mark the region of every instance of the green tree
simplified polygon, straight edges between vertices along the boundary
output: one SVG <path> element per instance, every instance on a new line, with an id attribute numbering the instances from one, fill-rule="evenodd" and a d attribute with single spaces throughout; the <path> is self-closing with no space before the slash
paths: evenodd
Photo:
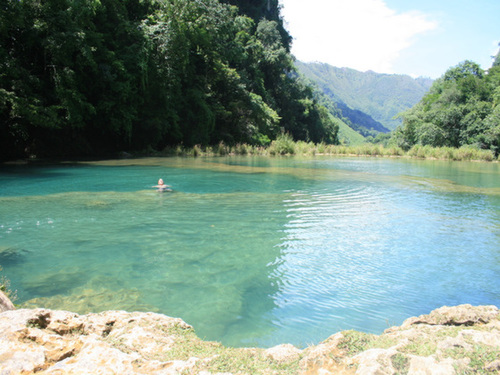
<path id="1" fill-rule="evenodd" d="M 486 73 L 475 62 L 466 61 L 449 69 L 440 79 L 436 80 L 427 95 L 415 106 L 402 114 L 403 124 L 394 134 L 392 142 L 406 149 L 416 144 L 436 146 L 444 146 L 459 147 L 465 145 L 475 145 L 481 148 L 489 148 L 498 153 L 497 125 L 496 108 L 496 95 L 500 82 L 499 67 L 493 67 Z"/>
<path id="2" fill-rule="evenodd" d="M 295 74 L 287 36 L 283 32 L 278 3 L 274 0 L 253 3 L 256 7 L 241 7 L 247 11 L 253 9 L 251 18 L 234 6 L 214 0 L 5 0 L 0 10 L 0 132 L 1 160 L 33 154 L 40 156 L 100 155 L 121 150 L 161 149 L 168 145 L 181 143 L 185 145 L 247 142 L 265 144 L 276 137 L 282 128 L 290 131 L 296 139 L 335 141 L 337 129 L 321 107 L 312 97 L 310 88 L 300 82 Z M 261 11 L 265 18 L 252 19 Z"/>
<path id="3" fill-rule="evenodd" d="M 291 36 L 284 27 L 284 23 L 280 13 L 280 6 L 278 0 L 222 0 L 221 2 L 229 3 L 238 7 L 241 14 L 249 17 L 257 23 L 263 19 L 276 22 L 278 31 L 281 36 L 282 42 L 287 51 L 290 52 L 292 40 Z"/>

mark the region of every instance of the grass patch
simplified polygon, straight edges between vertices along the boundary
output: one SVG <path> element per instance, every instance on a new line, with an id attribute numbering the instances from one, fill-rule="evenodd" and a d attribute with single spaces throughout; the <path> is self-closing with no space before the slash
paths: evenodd
<path id="1" fill-rule="evenodd" d="M 496 369 L 487 370 L 486 368 L 488 364 L 500 358 L 500 351 L 498 347 L 494 347 L 481 344 L 474 344 L 472 351 L 461 347 L 451 349 L 444 351 L 444 356 L 456 359 L 470 358 L 470 361 L 467 368 L 460 369 L 459 373 L 466 375 L 479 374 L 496 374 L 498 373 Z"/>
<path id="2" fill-rule="evenodd" d="M 240 143 L 233 145 L 228 145 L 223 142 L 213 146 L 196 145 L 192 147 L 185 147 L 181 145 L 167 147 L 161 151 L 148 149 L 134 156 L 188 156 L 192 157 L 205 156 L 250 155 L 272 156 L 295 155 L 311 156 L 316 155 L 339 155 L 381 157 L 401 157 L 425 159 L 433 159 L 459 161 L 482 161 L 491 162 L 500 160 L 491 150 L 483 150 L 473 146 L 464 146 L 460 148 L 442 147 L 436 147 L 416 145 L 406 152 L 401 147 L 391 146 L 384 146 L 380 144 L 365 143 L 351 146 L 299 141 L 294 141 L 290 134 L 286 133 L 280 135 L 266 147 Z"/>
<path id="3" fill-rule="evenodd" d="M 435 333 L 436 337 L 440 338 L 444 337 L 448 337 L 453 338 L 457 337 L 460 332 L 465 329 L 467 329 L 470 327 L 456 326 L 448 326 L 450 327 L 445 327 L 441 328 L 438 332 Z M 477 327 L 474 328 L 477 329 Z"/>
<path id="4" fill-rule="evenodd" d="M 415 145 L 405 154 L 411 157 L 426 159 L 438 159 L 458 161 L 495 161 L 495 154 L 490 150 L 485 150 L 472 146 L 463 146 L 459 148 L 445 147 L 433 147 L 429 146 Z"/>
<path id="5" fill-rule="evenodd" d="M 378 336 L 373 334 L 369 334 L 352 330 L 342 331 L 343 338 L 339 342 L 337 346 L 346 354 L 344 355 L 352 356 L 356 355 L 366 350 L 375 348 L 386 349 L 391 347 L 397 344 L 397 341 L 389 337 L 385 336 Z"/>
<path id="6" fill-rule="evenodd" d="M 400 353 L 398 353 L 390 357 L 393 366 L 396 371 L 396 374 L 400 375 L 404 375 L 408 374 L 409 367 L 409 363 L 410 361 L 408 357 Z"/>
<path id="7" fill-rule="evenodd" d="M 247 349 L 225 348 L 225 350 L 207 363 L 194 370 L 205 370 L 214 373 L 236 373 L 255 374 L 297 374 L 299 370 L 299 360 L 288 362 L 278 362 L 265 355 L 263 351 L 258 349 Z"/>
<path id="8" fill-rule="evenodd" d="M 256 349 L 234 348 L 226 347 L 217 342 L 211 341 L 204 341 L 197 336 L 192 328 L 187 329 L 178 324 L 171 326 L 167 326 L 159 325 L 154 328 L 161 331 L 166 335 L 174 340 L 169 349 L 152 358 L 163 362 L 175 360 L 186 361 L 194 357 L 199 358 L 193 368 L 186 370 L 188 374 L 206 371 L 213 373 L 232 373 L 236 374 L 240 373 L 251 374 L 294 374 L 298 373 L 299 367 L 299 359 L 289 362 L 282 362 L 276 361 L 266 355 L 264 349 Z M 113 346 L 123 351 L 129 350 L 120 340 L 108 340 Z"/>
<path id="9" fill-rule="evenodd" d="M 500 358 L 500 351 L 497 346 L 496 348 L 484 345 L 479 345 L 475 344 L 472 352 L 468 356 L 471 360 L 469 366 L 472 371 L 470 373 L 478 374 L 479 373 L 489 374 L 497 373 L 497 371 L 492 369 L 491 372 L 485 369 L 486 365 Z"/>
<path id="10" fill-rule="evenodd" d="M 414 340 L 409 343 L 400 349 L 400 351 L 407 354 L 411 354 L 419 356 L 427 357 L 435 354 L 437 350 L 437 346 L 435 342 L 431 341 L 431 337 L 420 337 Z"/>
<path id="11" fill-rule="evenodd" d="M 179 334 L 176 334 L 175 343 L 171 349 L 162 356 L 161 360 L 165 361 L 174 360 L 187 360 L 192 357 L 205 358 L 211 357 L 215 355 L 219 355 L 225 350 L 221 343 L 215 342 L 204 341 L 197 337 L 193 329 L 188 329 Z"/>
<path id="12" fill-rule="evenodd" d="M 368 349 L 369 346 L 374 339 L 375 335 L 365 333 L 352 330 L 342 332 L 344 337 L 339 341 L 338 348 L 342 350 L 345 354 L 349 356 L 353 356 Z"/>

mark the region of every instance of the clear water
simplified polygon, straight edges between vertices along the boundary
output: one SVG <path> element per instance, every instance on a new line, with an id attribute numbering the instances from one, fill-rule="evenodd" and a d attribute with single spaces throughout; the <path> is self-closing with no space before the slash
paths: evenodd
<path id="1" fill-rule="evenodd" d="M 379 333 L 411 316 L 422 314 L 441 306 L 465 303 L 500 305 L 500 163 L 469 163 L 391 159 L 335 158 L 267 158 L 237 157 L 197 159 L 168 158 L 45 166 L 0 166 L 0 265 L 18 295 L 18 302 L 28 307 L 41 306 L 85 313 L 111 309 L 154 311 L 181 318 L 194 326 L 199 336 L 233 346 L 270 346 L 287 342 L 300 346 L 317 343 L 338 331 L 348 329 Z M 150 187 L 161 177 L 175 189 L 170 193 L 159 193 Z"/>

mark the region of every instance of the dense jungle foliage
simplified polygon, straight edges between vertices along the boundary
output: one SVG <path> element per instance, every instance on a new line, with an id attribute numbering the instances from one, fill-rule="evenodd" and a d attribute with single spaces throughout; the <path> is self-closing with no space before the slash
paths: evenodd
<path id="1" fill-rule="evenodd" d="M 496 57 L 492 67 L 486 71 L 482 70 L 478 64 L 470 61 L 465 61 L 450 69 L 439 79 L 434 82 L 430 90 L 417 105 L 402 114 L 403 125 L 395 131 L 390 142 L 395 145 L 407 150 L 416 145 L 439 147 L 460 147 L 468 145 L 472 145 L 478 148 L 491 150 L 498 156 L 500 149 L 500 52 Z"/>
<path id="2" fill-rule="evenodd" d="M 199 0 L 4 0 L 0 6 L 0 161 L 32 155 L 43 156 L 101 155 L 123 150 L 129 151 L 149 149 L 160 150 L 170 145 L 225 144 L 247 143 L 264 146 L 284 132 L 290 134 L 296 140 L 337 143 L 338 126 L 327 110 L 314 99 L 312 89 L 301 80 L 295 71 L 290 53 L 291 38 L 283 27 L 277 0 L 227 1 Z"/>

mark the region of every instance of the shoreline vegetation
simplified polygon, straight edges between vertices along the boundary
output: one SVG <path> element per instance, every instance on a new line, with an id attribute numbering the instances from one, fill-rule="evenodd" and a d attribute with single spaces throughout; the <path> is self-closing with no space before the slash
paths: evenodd
<path id="1" fill-rule="evenodd" d="M 112 155 L 104 155 L 92 159 L 100 160 L 120 158 L 124 159 L 131 158 L 154 157 L 207 157 L 230 156 L 334 156 L 379 157 L 431 160 L 460 161 L 489 162 L 500 162 L 500 155 L 496 156 L 493 151 L 481 149 L 473 146 L 463 146 L 459 148 L 447 147 L 434 147 L 427 145 L 415 145 L 406 151 L 397 146 L 385 146 L 381 144 L 366 143 L 359 145 L 338 145 L 300 141 L 294 141 L 290 139 L 283 139 L 279 138 L 267 146 L 260 146 L 245 144 L 228 145 L 222 142 L 214 146 L 208 146 L 196 145 L 192 147 L 186 147 L 182 145 L 168 146 L 160 151 L 151 148 L 138 152 L 130 153 L 125 151 Z M 26 159 L 6 161 L 0 164 L 34 163 L 48 161 L 43 158 L 39 159 L 35 154 Z M 80 158 L 71 158 L 76 160 Z"/>
<path id="2" fill-rule="evenodd" d="M 339 156 L 398 157 L 437 160 L 464 161 L 475 161 L 496 162 L 500 161 L 500 156 L 496 156 L 492 150 L 486 150 L 471 146 L 463 146 L 459 148 L 447 147 L 434 147 L 427 145 L 415 145 L 406 151 L 396 146 L 386 146 L 379 144 L 366 143 L 352 146 L 346 145 L 338 145 L 300 141 L 295 141 L 287 133 L 272 141 L 267 147 L 244 144 L 228 145 L 222 142 L 214 146 L 206 146 L 196 145 L 192 147 L 185 147 L 181 145 L 167 147 L 160 152 L 151 148 L 132 155 L 125 153 L 129 157 L 158 156 L 184 156 L 188 157 L 211 156 L 245 155 L 254 156 L 289 156 L 293 155 L 302 156 L 326 155 Z"/>

